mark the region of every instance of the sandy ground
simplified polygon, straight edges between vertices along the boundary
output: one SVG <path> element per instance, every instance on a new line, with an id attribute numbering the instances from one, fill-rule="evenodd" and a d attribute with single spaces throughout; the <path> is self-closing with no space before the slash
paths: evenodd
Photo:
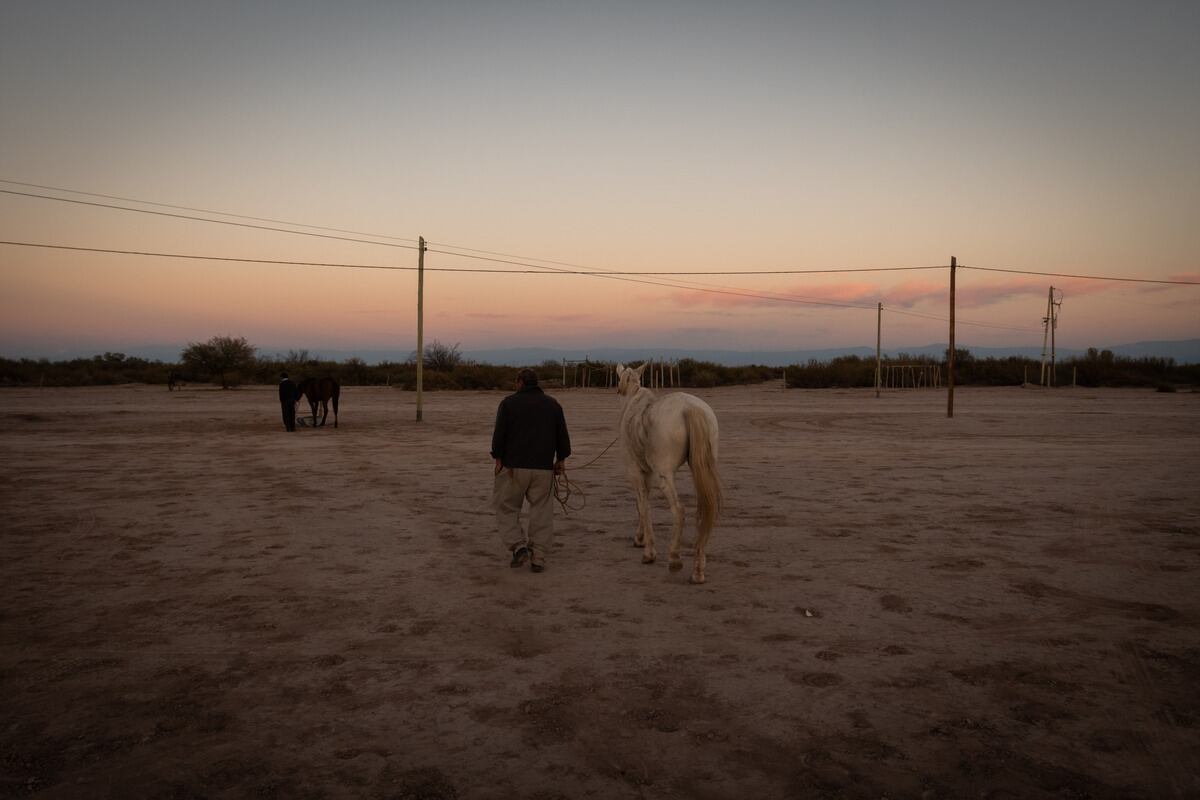
<path id="1" fill-rule="evenodd" d="M 107 798 L 726 798 L 1184 798 L 1200 794 L 1200 394 L 1113 390 L 958 389 L 955 419 L 945 418 L 945 392 L 781 391 L 777 385 L 697 391 L 718 413 L 727 513 L 713 537 L 706 585 L 696 587 L 661 561 L 646 567 L 631 542 L 636 513 L 615 450 L 571 474 L 587 506 L 557 518 L 559 537 L 544 574 L 510 569 L 489 513 L 491 423 L 501 392 L 429 393 L 420 425 L 414 423 L 415 395 L 385 388 L 346 388 L 339 427 L 284 433 L 272 387 L 3 390 L 0 593 L 0 796 Z M 560 391 L 580 466 L 614 438 L 620 400 L 607 390 Z"/>

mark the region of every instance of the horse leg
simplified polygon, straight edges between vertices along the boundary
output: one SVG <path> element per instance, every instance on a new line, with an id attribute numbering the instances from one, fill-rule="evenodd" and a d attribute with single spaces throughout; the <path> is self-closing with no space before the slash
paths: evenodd
<path id="1" fill-rule="evenodd" d="M 644 512 L 647 500 L 643 494 L 643 478 L 640 470 L 636 466 L 626 465 L 626 477 L 635 494 L 636 506 L 638 514 L 638 523 L 633 543 L 637 547 L 643 547 L 645 542 L 645 529 L 644 520 L 649 514 Z"/>
<path id="2" fill-rule="evenodd" d="M 673 521 L 669 551 L 669 571 L 674 572 L 681 570 L 683 566 L 680 554 L 682 535 L 684 524 L 684 511 L 676 490 L 673 473 L 667 473 L 657 474 L 659 488 L 665 496 L 671 509 Z"/>
<path id="3" fill-rule="evenodd" d="M 335 419 L 334 427 L 337 428 L 338 426 L 338 411 L 339 397 L 337 393 L 332 395 L 332 400 L 333 408 Z"/>
<path id="4" fill-rule="evenodd" d="M 636 487 L 639 518 L 639 526 L 638 535 L 634 543 L 643 546 L 643 552 L 642 563 L 647 564 L 654 563 L 656 556 L 650 506 L 650 498 L 651 488 L 649 475 L 639 475 Z"/>
<path id="5" fill-rule="evenodd" d="M 328 400 L 322 400 L 320 404 L 321 406 L 322 413 L 320 425 L 323 426 L 325 425 L 328 413 Z M 316 412 L 314 408 L 314 418 Z"/>
<path id="6" fill-rule="evenodd" d="M 701 584 L 705 583 L 706 547 L 712 532 L 713 520 L 705 520 L 703 514 L 698 514 L 699 520 L 695 545 L 694 567 L 690 582 L 694 584 Z"/>
<path id="7" fill-rule="evenodd" d="M 689 582 L 695 584 L 703 584 L 705 581 L 705 571 L 706 559 L 705 550 L 711 530 L 698 532 L 695 550 L 695 554 L 693 572 Z"/>

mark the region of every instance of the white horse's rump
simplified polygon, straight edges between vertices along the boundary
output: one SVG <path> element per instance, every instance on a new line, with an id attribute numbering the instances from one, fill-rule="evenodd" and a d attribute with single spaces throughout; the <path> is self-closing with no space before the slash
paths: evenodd
<path id="1" fill-rule="evenodd" d="M 668 500 L 674 518 L 669 553 L 669 569 L 674 572 L 682 568 L 680 552 L 685 514 L 675 487 L 674 474 L 685 461 L 690 466 L 697 495 L 697 531 L 692 583 L 705 582 L 705 549 L 722 507 L 722 495 L 717 467 L 718 427 L 715 414 L 705 402 L 690 394 L 674 393 L 659 397 L 639 384 L 646 365 L 635 368 L 617 365 L 618 392 L 624 397 L 619 436 L 624 453 L 627 474 L 636 492 L 639 523 L 635 544 L 644 547 L 643 563 L 652 563 L 656 557 L 648 497 L 653 487 L 659 488 Z"/>

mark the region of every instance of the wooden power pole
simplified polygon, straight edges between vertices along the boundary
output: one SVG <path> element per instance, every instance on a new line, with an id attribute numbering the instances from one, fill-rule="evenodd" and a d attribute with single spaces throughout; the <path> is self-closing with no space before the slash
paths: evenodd
<path id="1" fill-rule="evenodd" d="M 952 256 L 950 270 L 950 293 L 949 326 L 948 375 L 948 404 L 947 415 L 951 419 L 954 415 L 955 359 L 955 302 L 957 258 Z"/>
<path id="2" fill-rule="evenodd" d="M 423 294 L 424 272 L 424 255 L 426 251 L 425 241 L 422 235 L 419 239 L 418 284 L 417 307 L 417 342 L 416 365 L 416 421 L 420 423 L 423 419 Z"/>
<path id="3" fill-rule="evenodd" d="M 875 395 L 878 399 L 880 395 L 881 371 L 881 330 L 882 302 L 879 301 L 877 311 L 877 343 L 875 381 Z"/>

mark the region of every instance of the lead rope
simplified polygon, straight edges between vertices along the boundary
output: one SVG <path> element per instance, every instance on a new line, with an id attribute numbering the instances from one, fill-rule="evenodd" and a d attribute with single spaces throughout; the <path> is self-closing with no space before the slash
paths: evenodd
<path id="1" fill-rule="evenodd" d="M 552 481 L 552 490 L 554 498 L 561 506 L 565 515 L 569 515 L 570 511 L 582 511 L 586 506 L 586 496 L 578 484 L 569 479 L 564 466 L 562 473 L 554 475 Z M 604 455 L 616 442 L 618 438 L 614 438 L 596 457 L 577 469 L 582 470 L 592 465 Z M 570 499 L 573 494 L 578 494 L 580 498 L 579 506 L 570 506 Z"/>

